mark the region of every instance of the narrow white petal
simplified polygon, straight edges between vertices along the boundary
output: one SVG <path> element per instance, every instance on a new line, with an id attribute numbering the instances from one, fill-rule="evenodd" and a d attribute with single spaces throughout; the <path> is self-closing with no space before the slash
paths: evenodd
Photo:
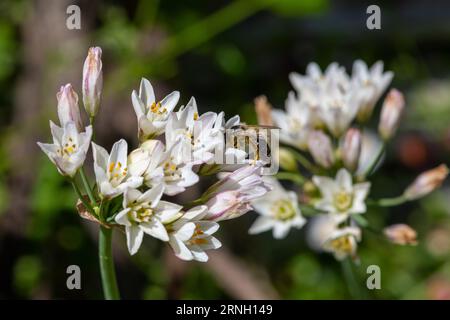
<path id="1" fill-rule="evenodd" d="M 151 221 L 146 223 L 141 223 L 139 226 L 145 233 L 162 241 L 169 241 L 169 237 L 167 232 L 164 226 L 159 220 L 155 219 Z"/>
<path id="2" fill-rule="evenodd" d="M 249 230 L 249 234 L 257 234 L 270 230 L 274 225 L 274 220 L 264 216 L 259 216 L 252 225 Z"/>
<path id="3" fill-rule="evenodd" d="M 130 254 L 133 255 L 137 252 L 141 245 L 143 239 L 143 235 L 144 233 L 139 227 L 135 226 L 126 227 L 127 246 Z"/>

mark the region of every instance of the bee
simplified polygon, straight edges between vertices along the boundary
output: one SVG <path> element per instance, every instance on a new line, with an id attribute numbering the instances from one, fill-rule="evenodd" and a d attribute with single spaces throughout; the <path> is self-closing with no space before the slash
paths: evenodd
<path id="1" fill-rule="evenodd" d="M 232 147 L 246 152 L 247 156 L 246 160 L 257 161 L 261 161 L 266 164 L 270 163 L 271 150 L 270 149 L 271 138 L 270 129 L 280 129 L 280 127 L 264 125 L 248 125 L 244 123 L 241 123 L 230 128 L 227 134 L 227 144 Z"/>

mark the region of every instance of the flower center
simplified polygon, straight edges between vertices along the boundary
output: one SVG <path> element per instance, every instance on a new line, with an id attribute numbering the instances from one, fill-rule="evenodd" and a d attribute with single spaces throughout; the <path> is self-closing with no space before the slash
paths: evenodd
<path id="1" fill-rule="evenodd" d="M 292 203 L 288 200 L 279 200 L 274 203 L 272 210 L 275 214 L 274 214 L 276 219 L 279 220 L 285 221 L 293 219 L 295 217 L 296 213 Z"/>
<path id="2" fill-rule="evenodd" d="M 334 206 L 339 210 L 337 211 L 343 212 L 347 210 L 351 207 L 353 199 L 352 194 L 348 193 L 344 191 L 340 191 L 335 194 L 334 195 Z"/>
<path id="3" fill-rule="evenodd" d="M 151 218 L 153 214 L 153 210 L 151 208 L 149 203 L 144 203 L 146 204 L 141 204 L 133 206 L 129 212 L 128 217 L 131 222 L 141 223 L 150 221 Z"/>
<path id="4" fill-rule="evenodd" d="M 57 149 L 57 154 L 62 157 L 65 158 L 70 158 L 72 154 L 76 153 L 78 149 L 77 150 L 77 146 L 72 137 L 69 137 L 64 145 Z"/>
<path id="5" fill-rule="evenodd" d="M 163 167 L 165 179 L 167 181 L 175 181 L 180 179 L 181 177 L 178 171 L 178 167 L 173 161 L 174 157 L 170 157 L 170 159 L 164 163 Z"/>
<path id="6" fill-rule="evenodd" d="M 350 235 L 346 235 L 330 241 L 330 247 L 334 250 L 340 252 L 351 253 L 353 250 L 353 244 L 352 239 Z"/>
<path id="7" fill-rule="evenodd" d="M 127 174 L 127 167 L 123 166 L 121 162 L 112 162 L 109 164 L 108 171 L 108 177 L 111 184 L 115 187 L 120 184 Z"/>
<path id="8" fill-rule="evenodd" d="M 165 108 L 161 108 L 161 103 L 159 102 L 153 102 L 149 109 L 153 114 L 161 115 L 166 113 L 167 111 L 168 110 L 164 107 Z"/>

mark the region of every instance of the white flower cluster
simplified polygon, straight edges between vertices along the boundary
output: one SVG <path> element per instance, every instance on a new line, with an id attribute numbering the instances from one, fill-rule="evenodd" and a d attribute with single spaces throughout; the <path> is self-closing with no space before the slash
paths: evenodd
<path id="1" fill-rule="evenodd" d="M 92 141 L 96 188 L 91 189 L 82 170 L 92 136 L 92 124 L 99 109 L 102 81 L 101 48 L 90 48 L 83 72 L 83 100 L 91 125 L 83 129 L 77 95 L 70 84 L 64 86 L 58 94 L 58 112 L 61 128 L 50 122 L 54 144 L 38 144 L 63 175 L 69 178 L 79 191 L 76 180 L 77 172 L 81 175 L 87 193 L 90 197 L 88 203 L 80 193 L 80 199 L 93 217 L 104 225 L 124 228 L 130 254 L 135 254 L 141 246 L 144 234 L 169 243 L 178 257 L 184 260 L 208 261 L 206 250 L 219 248 L 222 244 L 213 235 L 219 228 L 219 221 L 238 217 L 252 209 L 250 202 L 262 196 L 271 189 L 261 176 L 261 167 L 259 163 L 234 166 L 231 172 L 228 167 L 214 162 L 217 151 L 242 158 L 242 151 L 225 145 L 224 130 L 240 123 L 238 115 L 225 122 L 224 113 L 207 112 L 200 115 L 194 98 L 176 110 L 180 94 L 176 90 L 161 100 L 156 99 L 152 84 L 146 79 L 142 79 L 139 92 L 133 91 L 131 97 L 133 107 L 137 117 L 139 146 L 129 153 L 127 141 L 121 139 L 115 143 L 110 152 Z M 162 200 L 163 195 L 174 196 L 184 192 L 189 192 L 188 188 L 199 183 L 203 168 L 214 168 L 213 173 L 221 173 L 225 176 L 212 186 L 198 199 L 189 204 L 182 205 Z M 123 209 L 108 211 L 119 203 Z"/>
<path id="2" fill-rule="evenodd" d="M 285 111 L 271 108 L 270 104 L 259 104 L 256 109 L 260 119 L 280 127 L 280 140 L 289 147 L 280 149 L 280 166 L 289 172 L 279 174 L 280 179 L 287 179 L 297 182 L 301 187 L 301 203 L 320 218 L 314 217 L 310 230 L 310 238 L 315 248 L 333 253 L 338 260 L 348 257 L 356 258 L 357 243 L 361 238 L 361 226 L 368 222 L 360 215 L 366 212 L 366 201 L 371 185 L 368 178 L 378 166 L 383 156 L 385 143 L 395 134 L 404 106 L 403 94 L 393 88 L 385 98 L 382 109 L 378 128 L 379 138 L 366 128 L 377 102 L 392 80 L 393 72 L 383 72 L 383 62 L 377 62 L 370 69 L 363 61 L 355 61 L 351 75 L 347 74 L 344 68 L 336 63 L 329 65 L 323 73 L 317 64 L 312 63 L 307 66 L 306 75 L 291 73 L 290 79 L 296 91 L 289 92 L 285 105 Z M 264 197 L 254 201 L 253 205 L 260 215 L 248 232 L 253 234 L 272 229 L 275 238 L 284 238 L 291 227 L 301 228 L 305 223 L 296 193 L 284 189 L 274 178 L 267 182 L 273 186 L 273 190 Z M 444 165 L 426 173 L 394 201 L 383 201 L 387 204 L 399 203 L 427 194 L 436 188 L 446 177 L 448 170 Z M 304 177 L 305 171 L 311 177 Z"/>

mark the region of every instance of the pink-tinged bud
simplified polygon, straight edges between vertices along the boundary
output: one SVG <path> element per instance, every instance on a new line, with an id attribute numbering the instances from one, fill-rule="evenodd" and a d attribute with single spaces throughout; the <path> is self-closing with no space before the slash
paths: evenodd
<path id="1" fill-rule="evenodd" d="M 395 224 L 384 228 L 383 232 L 386 237 L 390 241 L 395 244 L 404 245 L 417 245 L 417 232 L 409 226 L 405 224 Z"/>
<path id="2" fill-rule="evenodd" d="M 362 139 L 361 131 L 354 128 L 350 128 L 347 132 L 344 138 L 342 149 L 342 159 L 345 166 L 348 170 L 354 171 L 357 169 L 361 151 Z"/>
<path id="3" fill-rule="evenodd" d="M 308 147 L 310 152 L 316 163 L 320 165 L 325 168 L 330 168 L 334 163 L 334 157 L 332 145 L 330 137 L 321 131 L 312 131 L 308 136 Z"/>
<path id="4" fill-rule="evenodd" d="M 88 54 L 84 64 L 83 71 L 83 82 L 82 86 L 83 96 L 83 101 L 85 108 L 87 112 L 91 118 L 95 117 L 98 111 L 101 97 L 103 83 L 102 68 L 102 63 L 101 59 L 102 51 L 100 47 L 91 47 L 88 52 Z"/>
<path id="5" fill-rule="evenodd" d="M 403 196 L 409 200 L 417 199 L 426 195 L 430 193 L 439 187 L 448 175 L 449 171 L 448 167 L 442 163 L 441 165 L 433 169 L 427 171 L 419 175 L 410 186 L 406 189 Z"/>
<path id="6" fill-rule="evenodd" d="M 83 131 L 83 123 L 82 123 L 80 111 L 78 103 L 78 95 L 73 89 L 72 84 L 66 84 L 65 86 L 61 86 L 60 91 L 56 95 L 58 102 L 58 106 L 57 108 L 59 120 L 62 127 L 65 127 L 65 124 L 69 122 L 74 122 L 79 132 Z"/>
<path id="7" fill-rule="evenodd" d="M 386 140 L 390 139 L 395 133 L 398 127 L 405 103 L 404 98 L 402 93 L 395 89 L 392 89 L 385 98 L 382 109 L 381 114 L 378 131 L 383 139 Z"/>

